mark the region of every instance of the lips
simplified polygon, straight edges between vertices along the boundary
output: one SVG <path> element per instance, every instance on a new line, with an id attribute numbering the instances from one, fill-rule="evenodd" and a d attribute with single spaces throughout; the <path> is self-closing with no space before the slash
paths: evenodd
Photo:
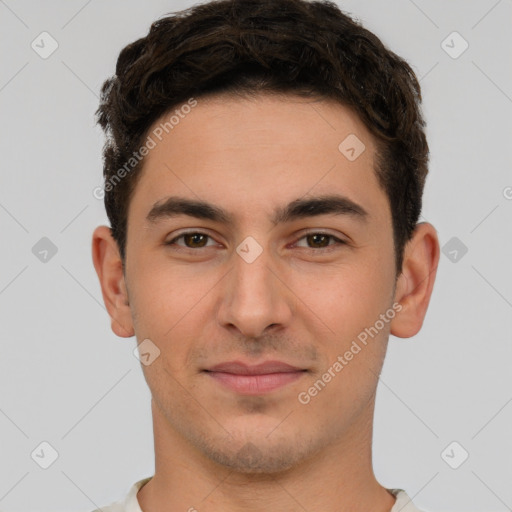
<path id="1" fill-rule="evenodd" d="M 257 365 L 248 365 L 238 361 L 232 361 L 219 364 L 205 370 L 206 374 L 222 386 L 239 394 L 248 395 L 261 395 L 281 388 L 301 378 L 308 371 L 279 361 L 267 361 Z"/>
<path id="2" fill-rule="evenodd" d="M 263 375 L 277 373 L 289 373 L 301 371 L 305 370 L 282 362 L 278 361 L 267 361 L 257 365 L 247 365 L 241 362 L 235 361 L 218 364 L 205 371 L 226 373 L 240 375 Z"/>

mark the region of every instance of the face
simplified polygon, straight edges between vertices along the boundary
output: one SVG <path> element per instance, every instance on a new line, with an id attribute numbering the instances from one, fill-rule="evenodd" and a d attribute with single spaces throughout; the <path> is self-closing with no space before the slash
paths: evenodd
<path id="1" fill-rule="evenodd" d="M 395 260 L 390 208 L 384 191 L 380 188 L 374 170 L 375 145 L 369 132 L 353 112 L 334 102 L 264 95 L 250 101 L 219 96 L 202 100 L 167 133 L 149 152 L 129 206 L 125 282 L 130 314 L 119 321 L 127 332 L 133 329 L 139 343 L 148 338 L 161 354 L 143 370 L 154 400 L 154 416 L 184 445 L 193 447 L 208 459 L 243 472 L 280 471 L 353 440 L 356 432 L 370 434 L 376 385 L 385 355 L 391 320 L 395 315 Z"/>

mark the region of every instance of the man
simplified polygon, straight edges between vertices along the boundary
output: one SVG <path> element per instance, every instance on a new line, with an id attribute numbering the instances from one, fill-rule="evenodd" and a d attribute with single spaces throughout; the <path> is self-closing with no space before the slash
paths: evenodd
<path id="1" fill-rule="evenodd" d="M 372 469 L 372 426 L 377 385 L 390 334 L 404 338 L 414 336 L 422 326 L 433 287 L 440 250 L 434 226 L 418 222 L 428 158 L 419 84 L 410 67 L 333 3 L 298 0 L 223 0 L 200 5 L 154 22 L 147 36 L 125 47 L 118 58 L 116 74 L 104 83 L 97 119 L 108 136 L 104 151 L 105 203 L 111 227 L 99 226 L 93 234 L 93 258 L 114 333 L 121 337 L 136 337 L 145 378 L 151 391 L 156 464 L 154 476 L 135 482 L 126 498 L 102 511 L 251 511 L 408 512 L 417 510 L 402 489 L 387 489 L 378 483 Z"/>

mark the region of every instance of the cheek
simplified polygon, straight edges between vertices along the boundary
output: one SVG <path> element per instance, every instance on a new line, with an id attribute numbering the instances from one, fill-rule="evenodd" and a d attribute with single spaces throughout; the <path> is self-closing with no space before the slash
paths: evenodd
<path id="1" fill-rule="evenodd" d="M 210 289 L 214 287 L 218 280 L 217 272 L 192 273 L 186 266 L 171 264 L 167 261 L 160 261 L 156 258 L 146 258 L 140 257 L 132 260 L 132 270 L 130 285 L 130 303 L 132 311 L 136 318 L 136 331 L 139 336 L 148 337 L 152 336 L 162 342 L 171 337 L 176 330 L 184 323 L 188 324 L 200 308 L 201 302 Z"/>
<path id="2" fill-rule="evenodd" d="M 389 299 L 392 293 L 392 281 L 386 271 L 375 261 L 370 265 L 353 265 L 339 266 L 308 273 L 297 273 L 294 278 L 293 290 L 298 290 L 297 295 L 307 307 L 304 314 L 309 315 L 313 321 L 319 321 L 319 325 L 327 326 L 331 347 L 334 338 L 334 345 L 338 348 L 349 340 L 357 336 L 364 328 L 374 324 L 380 314 L 385 312 L 389 306 Z"/>
<path id="3" fill-rule="evenodd" d="M 326 357 L 325 364 L 308 382 L 301 391 L 311 398 L 310 411 L 338 410 L 342 417 L 354 417 L 368 404 L 375 392 L 377 381 L 385 355 L 389 330 L 389 322 L 382 322 L 380 315 L 386 313 L 390 307 L 389 299 L 392 291 L 392 283 L 381 267 L 361 265 L 361 269 L 354 266 L 338 269 L 329 276 L 303 278 L 302 285 L 310 293 L 305 293 L 304 301 L 315 315 L 309 314 L 311 320 L 319 325 L 327 325 L 330 329 L 325 336 L 317 336 L 316 340 Z M 320 318 L 322 322 L 318 323 L 316 317 Z M 376 322 L 380 323 L 375 331 Z"/>

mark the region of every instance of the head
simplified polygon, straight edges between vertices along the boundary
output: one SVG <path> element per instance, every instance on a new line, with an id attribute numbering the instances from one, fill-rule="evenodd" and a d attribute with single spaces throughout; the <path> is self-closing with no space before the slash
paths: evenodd
<path id="1" fill-rule="evenodd" d="M 309 2 L 297 0 L 262 1 L 258 0 L 220 0 L 197 6 L 154 22 L 147 36 L 127 45 L 119 55 L 115 75 L 104 82 L 97 117 L 107 136 L 104 152 L 105 206 L 123 262 L 126 256 L 127 218 L 131 196 L 144 165 L 144 158 L 134 157 L 144 145 L 157 120 L 190 101 L 215 93 L 230 96 L 252 97 L 262 93 L 287 93 L 315 99 L 330 99 L 353 110 L 371 133 L 377 148 L 374 171 L 390 204 L 397 274 L 400 270 L 405 245 L 411 237 L 421 212 L 423 190 L 428 169 L 428 149 L 420 107 L 421 97 L 420 86 L 413 71 L 405 61 L 386 48 L 377 37 L 345 14 L 333 2 Z M 172 120 L 164 129 L 165 133 L 173 128 Z M 158 143 L 159 131 L 153 138 Z"/>
<path id="2" fill-rule="evenodd" d="M 420 330 L 432 289 L 439 253 L 435 230 L 426 223 L 418 224 L 429 154 L 420 109 L 420 85 L 408 64 L 384 46 L 378 38 L 342 12 L 334 3 L 297 0 L 220 0 L 156 20 L 147 35 L 121 50 L 115 73 L 104 85 L 97 117 L 107 136 L 104 152 L 105 205 L 111 226 L 96 229 L 92 253 L 115 334 L 150 341 L 157 358 L 143 369 L 154 399 L 154 419 L 213 461 L 245 471 L 271 472 L 286 470 L 365 426 L 367 437 L 376 388 L 390 333 L 407 338 Z M 234 392 L 209 371 L 217 364 L 236 360 L 251 364 L 277 359 L 302 370 L 291 382 L 275 390 L 259 393 Z M 274 426 L 292 412 L 295 420 Z"/>

